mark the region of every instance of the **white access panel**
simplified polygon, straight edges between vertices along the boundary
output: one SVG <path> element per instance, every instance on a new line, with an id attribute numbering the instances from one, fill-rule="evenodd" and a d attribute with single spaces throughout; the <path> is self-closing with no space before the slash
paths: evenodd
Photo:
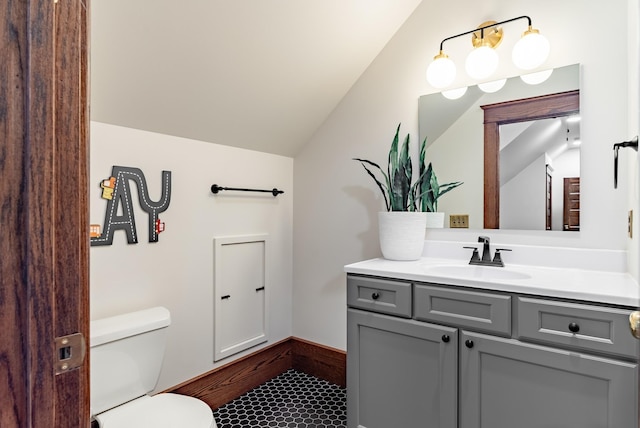
<path id="1" fill-rule="evenodd" d="M 260 235 L 221 237 L 214 238 L 214 361 L 217 361 L 256 345 L 267 341 L 266 298 L 267 290 L 265 279 L 267 234 Z"/>

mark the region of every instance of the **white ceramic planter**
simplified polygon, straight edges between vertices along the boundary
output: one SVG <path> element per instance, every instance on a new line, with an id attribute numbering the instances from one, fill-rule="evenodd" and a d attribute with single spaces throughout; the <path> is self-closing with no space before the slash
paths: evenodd
<path id="1" fill-rule="evenodd" d="M 423 250 L 425 238 L 425 231 L 427 218 L 424 212 L 379 212 L 379 237 L 381 250 L 384 258 L 391 260 L 416 260 L 421 257 Z"/>

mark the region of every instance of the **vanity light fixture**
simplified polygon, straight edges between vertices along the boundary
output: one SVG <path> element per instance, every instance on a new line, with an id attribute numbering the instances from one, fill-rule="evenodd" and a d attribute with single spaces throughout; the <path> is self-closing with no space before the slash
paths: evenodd
<path id="1" fill-rule="evenodd" d="M 477 80 L 482 80 L 492 75 L 498 67 L 499 58 L 495 49 L 503 39 L 503 30 L 499 25 L 522 19 L 526 19 L 528 23 L 528 28 L 523 34 L 521 39 L 515 44 L 512 53 L 512 59 L 516 67 L 525 70 L 532 70 L 543 64 L 547 59 L 550 48 L 548 40 L 540 34 L 539 30 L 533 28 L 531 18 L 527 16 L 521 16 L 499 22 L 489 21 L 482 24 L 476 29 L 445 38 L 441 41 L 438 55 L 434 56 L 434 60 L 427 68 L 427 81 L 434 87 L 439 89 L 447 87 L 455 80 L 456 72 L 456 67 L 454 63 L 444 52 L 443 46 L 446 41 L 462 36 L 472 34 L 472 43 L 474 48 L 465 60 L 465 68 L 469 76 Z"/>

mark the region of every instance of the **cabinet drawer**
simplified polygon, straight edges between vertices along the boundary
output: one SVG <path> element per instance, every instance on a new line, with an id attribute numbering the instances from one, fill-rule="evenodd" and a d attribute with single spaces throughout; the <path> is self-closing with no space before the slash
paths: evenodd
<path id="1" fill-rule="evenodd" d="M 480 292 L 418 284 L 415 286 L 414 307 L 415 319 L 437 322 L 480 331 L 496 333 L 507 336 L 511 335 L 511 297 L 507 295 Z"/>
<path id="2" fill-rule="evenodd" d="M 411 284 L 409 283 L 371 278 L 348 276 L 347 281 L 347 304 L 351 307 L 364 309 L 409 318 L 411 317 Z"/>
<path id="3" fill-rule="evenodd" d="M 519 297 L 517 302 L 518 312 L 518 338 L 527 339 L 561 345 L 582 350 L 602 352 L 637 359 L 640 341 L 636 340 L 630 332 L 628 318 L 631 311 L 584 304 L 550 301 L 532 298 Z"/>

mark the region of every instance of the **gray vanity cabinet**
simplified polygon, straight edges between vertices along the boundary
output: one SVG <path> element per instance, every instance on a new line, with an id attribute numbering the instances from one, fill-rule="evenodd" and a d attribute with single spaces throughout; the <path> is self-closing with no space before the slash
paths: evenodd
<path id="1" fill-rule="evenodd" d="M 347 343 L 347 427 L 352 428 L 429 428 L 433 427 L 457 428 L 458 330 L 454 328 L 412 320 L 412 287 L 410 283 L 363 277 L 350 276 L 348 280 Z"/>
<path id="2" fill-rule="evenodd" d="M 347 281 L 347 427 L 355 428 L 638 428 L 638 359 L 640 341 L 633 338 L 628 327 L 630 309 L 609 307 L 595 304 L 477 289 L 374 278 L 349 274 Z"/>
<path id="3" fill-rule="evenodd" d="M 559 349 L 466 331 L 460 331 L 460 428 L 529 428 L 552 427 L 575 428 L 628 428 L 637 427 L 636 364 Z"/>

